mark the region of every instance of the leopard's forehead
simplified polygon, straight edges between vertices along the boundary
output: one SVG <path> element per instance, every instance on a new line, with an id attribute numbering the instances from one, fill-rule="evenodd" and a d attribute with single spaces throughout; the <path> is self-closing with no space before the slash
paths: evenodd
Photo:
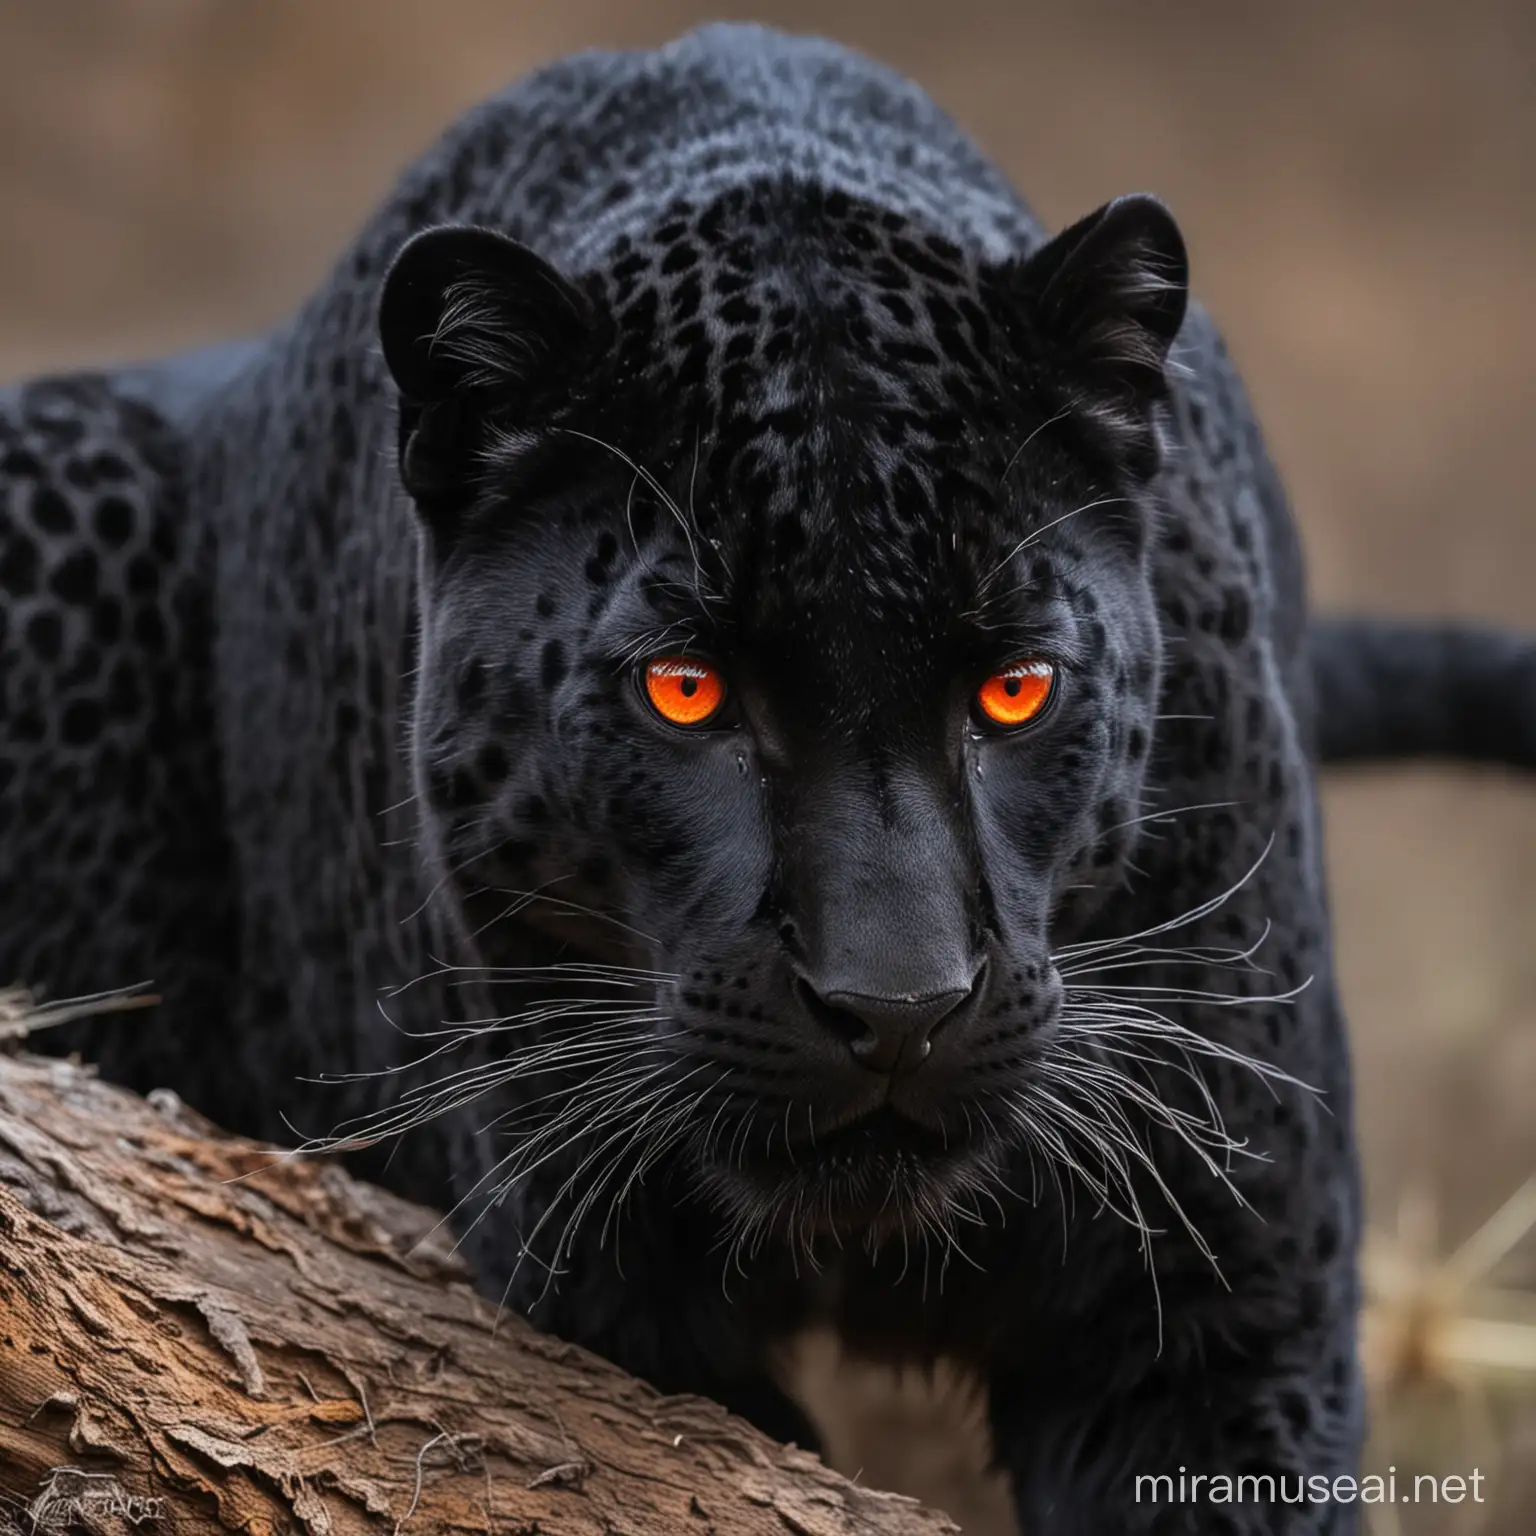
<path id="1" fill-rule="evenodd" d="M 701 202 L 674 201 L 646 231 L 616 240 L 594 281 L 615 327 L 613 376 L 642 402 L 636 420 L 619 424 L 631 452 L 686 498 L 702 537 L 722 540 L 769 589 L 807 601 L 852 577 L 865 597 L 933 607 L 935 585 L 954 587 L 957 600 L 1022 532 L 1031 508 L 1024 477 L 1003 485 L 1040 414 L 1017 363 L 1016 318 L 994 264 L 909 215 L 839 191 L 766 179 Z"/>
<path id="2" fill-rule="evenodd" d="M 702 204 L 676 200 L 643 232 L 616 240 L 599 275 L 607 307 L 617 322 L 618 371 L 646 374 L 677 396 L 707 395 L 719 416 L 708 424 L 722 430 L 754 424 L 768 434 L 803 436 L 816 404 L 878 422 L 881 440 L 904 446 L 914 437 L 951 442 L 968 426 L 978 430 L 1003 381 L 997 363 L 1007 319 L 988 268 L 976 255 L 902 213 L 815 185 L 766 181 L 731 189 Z"/>

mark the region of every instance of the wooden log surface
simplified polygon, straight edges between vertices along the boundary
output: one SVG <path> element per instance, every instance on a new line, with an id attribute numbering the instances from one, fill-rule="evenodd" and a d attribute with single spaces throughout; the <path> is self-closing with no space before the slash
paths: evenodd
<path id="1" fill-rule="evenodd" d="M 937 1536 L 959 1528 L 904 1497 L 864 1488 L 828 1470 L 814 1455 L 777 1445 L 711 1402 L 664 1396 L 587 1352 L 537 1334 L 475 1293 L 436 1215 L 357 1181 L 332 1161 L 279 1158 L 260 1144 L 223 1135 L 166 1094 L 141 1100 L 68 1061 L 5 1054 L 0 1046 L 0 1536 L 23 1531 L 325 1533 L 483 1533 L 513 1536 Z"/>

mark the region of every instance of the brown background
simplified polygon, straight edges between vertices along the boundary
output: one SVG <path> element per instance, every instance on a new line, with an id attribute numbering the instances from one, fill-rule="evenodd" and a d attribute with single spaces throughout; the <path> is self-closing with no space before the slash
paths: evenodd
<path id="1" fill-rule="evenodd" d="M 916 75 L 1001 160 L 1053 225 L 1129 188 L 1152 188 L 1169 199 L 1190 237 L 1198 292 L 1222 320 L 1258 403 L 1302 521 L 1320 601 L 1536 623 L 1536 497 L 1531 490 L 1536 331 L 1530 284 L 1536 272 L 1536 7 L 1516 0 L 1044 3 L 996 0 L 764 0 L 755 8 L 645 0 L 5 0 L 0 18 L 0 377 L 189 344 L 262 326 L 299 298 L 397 170 L 460 108 L 537 61 L 576 46 L 653 42 L 708 15 L 747 15 L 839 36 Z M 1373 1219 L 1390 1226 L 1404 1194 L 1432 1207 L 1444 1245 L 1466 1235 L 1536 1164 L 1536 785 L 1420 772 L 1356 777 L 1327 791 L 1344 986 L 1353 1014 Z M 957 1444 L 942 1426 L 969 1411 L 960 1387 L 934 1393 L 841 1368 L 818 1346 L 805 1367 L 846 1469 L 937 1497 L 979 1533 L 1009 1530 L 993 1490 L 963 1473 L 975 1442 Z M 1481 1371 L 1436 1396 L 1382 1395 L 1378 1455 L 1442 1474 L 1484 1467 L 1501 1508 L 1484 1530 L 1529 1530 L 1536 1377 L 1490 1397 Z M 1378 1532 L 1472 1530 L 1414 1510 Z M 1529 1287 L 1536 1264 L 1529 1241 L 1503 1272 Z"/>

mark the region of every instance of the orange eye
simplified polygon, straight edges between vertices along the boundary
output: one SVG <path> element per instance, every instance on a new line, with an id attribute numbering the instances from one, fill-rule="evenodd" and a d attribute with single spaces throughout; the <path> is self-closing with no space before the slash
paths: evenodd
<path id="1" fill-rule="evenodd" d="M 1036 660 L 1027 660 L 1013 664 L 988 678 L 977 692 L 976 701 L 982 715 L 992 724 L 1007 728 L 1019 727 L 1036 718 L 1046 706 L 1054 687 L 1055 669 L 1049 662 Z"/>
<path id="2" fill-rule="evenodd" d="M 705 662 L 680 656 L 654 658 L 646 664 L 644 675 L 646 694 L 652 706 L 662 718 L 677 726 L 694 727 L 706 725 L 718 712 L 725 698 L 725 682 L 719 671 Z"/>

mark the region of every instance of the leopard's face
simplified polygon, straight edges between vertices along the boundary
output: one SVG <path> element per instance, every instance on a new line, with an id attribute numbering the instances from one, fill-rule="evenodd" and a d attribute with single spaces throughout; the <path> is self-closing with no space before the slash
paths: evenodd
<path id="1" fill-rule="evenodd" d="M 1150 202 L 1114 205 L 1018 268 L 988 270 L 879 211 L 799 193 L 800 245 L 743 206 L 675 214 L 647 246 L 622 249 L 579 290 L 519 248 L 454 231 L 422 236 L 398 262 L 382 307 L 386 354 L 402 387 L 402 471 L 423 513 L 422 614 L 415 749 L 431 852 L 489 963 L 518 954 L 514 933 L 531 924 L 568 941 L 562 960 L 631 967 L 608 1013 L 580 1013 L 564 1062 L 615 1091 L 591 1096 L 612 1115 L 627 1095 L 683 1149 L 707 1189 L 743 1222 L 794 1212 L 841 1229 L 878 1227 L 959 1198 L 1021 1133 L 1018 1107 L 1061 1009 L 1054 953 L 1124 876 L 1141 809 L 1161 655 L 1145 547 L 1160 362 L 1182 316 L 1182 252 L 1168 216 Z"/>

